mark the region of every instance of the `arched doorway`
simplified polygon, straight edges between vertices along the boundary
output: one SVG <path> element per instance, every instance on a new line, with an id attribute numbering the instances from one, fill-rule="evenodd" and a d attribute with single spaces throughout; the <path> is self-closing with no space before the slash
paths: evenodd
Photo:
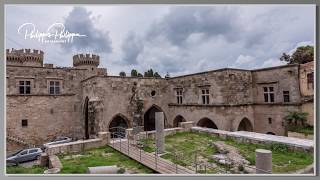
<path id="1" fill-rule="evenodd" d="M 240 123 L 238 127 L 238 131 L 248 131 L 252 132 L 253 131 L 253 127 L 251 123 L 247 118 L 243 118 Z"/>
<path id="2" fill-rule="evenodd" d="M 151 107 L 145 112 L 144 117 L 144 131 L 150 131 L 155 130 L 155 113 L 158 112 L 163 112 L 160 107 L 159 107 L 155 105 L 154 105 Z M 166 126 L 166 117 L 164 117 L 165 121 L 164 119 L 164 126 Z"/>
<path id="3" fill-rule="evenodd" d="M 179 123 L 182 122 L 186 122 L 186 121 L 183 116 L 179 115 L 178 116 L 177 115 L 173 121 L 173 127 L 179 127 Z"/>
<path id="4" fill-rule="evenodd" d="M 266 134 L 273 135 L 277 135 L 275 133 L 271 132 L 267 132 Z"/>
<path id="5" fill-rule="evenodd" d="M 216 129 L 218 129 L 216 125 L 213 121 L 208 118 L 204 118 L 200 120 L 199 120 L 197 124 L 197 126 L 209 128 Z"/>
<path id="6" fill-rule="evenodd" d="M 89 139 L 89 125 L 88 110 L 89 99 L 90 98 L 86 97 L 84 103 L 84 108 L 83 112 L 84 116 L 84 125 L 85 133 L 84 135 L 85 139 Z"/>
<path id="7" fill-rule="evenodd" d="M 122 139 L 125 135 L 125 128 L 126 130 L 129 126 L 127 118 L 121 114 L 116 114 L 118 115 L 114 116 L 109 124 L 109 125 L 108 129 L 111 134 L 111 138 L 117 138 L 122 137 Z"/>

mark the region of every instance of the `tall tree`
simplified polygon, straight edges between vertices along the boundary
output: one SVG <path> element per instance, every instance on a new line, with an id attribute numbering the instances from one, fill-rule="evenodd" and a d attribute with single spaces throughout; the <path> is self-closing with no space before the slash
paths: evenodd
<path id="1" fill-rule="evenodd" d="M 119 73 L 119 76 L 124 77 L 126 77 L 126 73 L 123 71 Z"/>
<path id="2" fill-rule="evenodd" d="M 138 71 L 136 69 L 132 69 L 131 72 L 131 76 L 133 77 L 137 77 L 138 75 Z"/>
<path id="3" fill-rule="evenodd" d="M 154 74 L 152 69 L 150 69 L 144 73 L 144 77 L 154 77 Z"/>
<path id="4" fill-rule="evenodd" d="M 294 64 L 299 63 L 297 64 L 302 64 L 313 61 L 314 59 L 314 47 L 309 45 L 305 46 L 301 46 L 297 48 L 295 52 L 291 55 L 285 53 L 284 52 L 280 58 L 281 61 L 285 61 L 289 64 Z"/>
<path id="5" fill-rule="evenodd" d="M 170 78 L 170 75 L 167 71 L 167 75 L 166 73 L 165 78 Z"/>

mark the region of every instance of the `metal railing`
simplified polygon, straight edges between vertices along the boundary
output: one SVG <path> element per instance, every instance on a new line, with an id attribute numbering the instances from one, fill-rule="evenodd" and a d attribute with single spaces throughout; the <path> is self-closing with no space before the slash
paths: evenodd
<path id="1" fill-rule="evenodd" d="M 229 159 L 226 159 L 226 161 L 230 162 L 223 165 L 213 167 L 213 163 L 199 161 L 199 157 L 201 156 L 202 152 L 198 147 L 190 152 L 190 148 L 173 147 L 173 153 L 168 152 L 164 153 L 172 156 L 172 160 L 166 160 L 162 158 L 159 161 L 159 153 L 157 147 L 154 145 L 155 141 L 155 136 L 149 136 L 148 132 L 139 133 L 128 138 L 124 127 L 115 127 L 110 129 L 110 133 L 112 138 L 110 142 L 112 147 L 129 156 L 137 158 L 135 159 L 143 164 L 146 163 L 149 165 L 151 164 L 151 168 L 157 171 L 161 167 L 162 169 L 165 165 L 172 173 L 181 174 L 190 174 L 190 172 L 194 171 L 194 173 L 203 173 L 207 174 L 211 170 L 215 170 L 215 172 L 223 174 L 231 174 L 231 168 L 240 166 L 252 169 L 256 171 L 257 170 L 266 174 L 270 174 L 272 172 L 259 169 L 254 166 L 247 165 L 243 163 L 238 163 Z M 144 144 L 149 142 L 147 141 L 151 141 L 154 147 L 150 146 L 154 151 L 150 152 L 146 152 L 145 148 L 149 146 Z M 189 154 L 184 153 L 189 150 Z M 143 139 L 146 142 L 142 142 Z M 194 156 L 190 156 L 191 153 Z M 150 160 L 153 159 L 153 161 Z"/>

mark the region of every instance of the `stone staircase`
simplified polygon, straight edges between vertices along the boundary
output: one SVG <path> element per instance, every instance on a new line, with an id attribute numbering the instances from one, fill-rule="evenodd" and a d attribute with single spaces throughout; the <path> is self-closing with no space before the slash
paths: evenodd
<path id="1" fill-rule="evenodd" d="M 28 142 L 20 138 L 9 135 L 7 135 L 6 138 L 9 142 L 10 141 L 14 142 L 18 144 L 20 144 L 27 147 L 32 148 L 36 147 L 37 146 L 31 143 L 28 143 Z"/>

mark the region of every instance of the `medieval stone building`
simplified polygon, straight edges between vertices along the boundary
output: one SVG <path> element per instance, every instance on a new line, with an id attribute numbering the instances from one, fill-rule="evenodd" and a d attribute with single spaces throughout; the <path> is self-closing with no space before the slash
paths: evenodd
<path id="1" fill-rule="evenodd" d="M 179 122 L 188 121 L 193 121 L 195 125 L 230 131 L 236 131 L 241 130 L 280 135 L 284 135 L 285 131 L 283 118 L 289 111 L 310 111 L 310 123 L 313 123 L 313 62 L 306 65 L 289 65 L 252 70 L 234 69 L 227 68 L 169 78 L 122 77 L 118 76 L 108 76 L 105 68 L 99 68 L 99 56 L 86 54 L 81 54 L 73 56 L 73 67 L 55 67 L 51 64 L 43 64 L 44 53 L 40 51 L 27 49 L 17 50 L 6 50 L 7 67 L 6 72 L 6 128 L 8 137 L 14 137 L 33 144 L 40 144 L 58 136 L 69 136 L 75 139 L 85 139 L 93 137 L 100 131 L 108 131 L 117 126 L 129 128 L 135 126 L 143 126 L 145 131 L 154 130 L 155 122 L 154 114 L 158 111 L 164 111 L 166 128 L 179 126 Z M 8 141 L 7 149 L 15 146 Z M 134 117 L 139 120 L 134 121 Z"/>

